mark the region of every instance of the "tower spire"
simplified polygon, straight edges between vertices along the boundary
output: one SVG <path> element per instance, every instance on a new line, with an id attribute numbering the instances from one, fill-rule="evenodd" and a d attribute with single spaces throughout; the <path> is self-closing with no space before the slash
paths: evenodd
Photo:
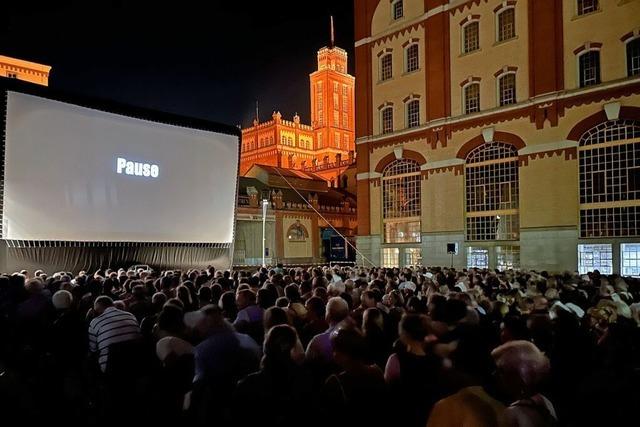
<path id="1" fill-rule="evenodd" d="M 334 22 L 332 14 L 330 17 L 330 48 L 334 48 L 335 46 L 335 41 L 334 26 Z"/>
<path id="2" fill-rule="evenodd" d="M 258 100 L 256 100 L 255 105 L 255 110 L 256 114 L 255 118 L 259 123 L 259 109 Z"/>

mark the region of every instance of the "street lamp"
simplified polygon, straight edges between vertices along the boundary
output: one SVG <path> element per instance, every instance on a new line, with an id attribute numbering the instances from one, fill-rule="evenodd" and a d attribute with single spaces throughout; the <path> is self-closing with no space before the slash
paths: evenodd
<path id="1" fill-rule="evenodd" d="M 266 216 L 268 205 L 269 203 L 267 199 L 263 199 L 262 202 L 262 266 L 266 268 L 266 257 L 265 259 L 266 253 Z"/>

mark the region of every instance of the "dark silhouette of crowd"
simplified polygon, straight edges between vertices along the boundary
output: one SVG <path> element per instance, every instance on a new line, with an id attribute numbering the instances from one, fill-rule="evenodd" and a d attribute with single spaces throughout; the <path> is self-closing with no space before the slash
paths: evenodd
<path id="1" fill-rule="evenodd" d="M 0 406 L 8 425 L 70 425 L 319 426 L 539 426 L 634 425 L 640 400 L 640 280 L 595 272 L 584 275 L 523 271 L 457 270 L 446 268 L 384 268 L 336 267 L 290 268 L 278 267 L 226 272 L 213 269 L 182 271 L 118 270 L 72 273 L 23 272 L 0 276 Z"/>

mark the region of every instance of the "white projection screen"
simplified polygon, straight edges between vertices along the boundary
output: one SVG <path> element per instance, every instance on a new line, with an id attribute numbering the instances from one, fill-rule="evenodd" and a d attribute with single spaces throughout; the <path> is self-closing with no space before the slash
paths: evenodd
<path id="1" fill-rule="evenodd" d="M 5 146 L 5 164 L 2 238 L 9 240 L 44 240 L 108 242 L 232 243 L 233 236 L 239 155 L 239 136 L 139 119 L 9 90 L 7 94 Z"/>

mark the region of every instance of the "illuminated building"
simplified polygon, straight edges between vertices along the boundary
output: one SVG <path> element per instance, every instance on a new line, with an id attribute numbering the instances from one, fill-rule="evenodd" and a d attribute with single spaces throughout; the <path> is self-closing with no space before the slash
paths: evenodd
<path id="1" fill-rule="evenodd" d="M 356 128 L 358 219 L 358 249 L 376 262 L 386 266 L 418 264 L 500 268 L 521 267 L 552 271 L 600 271 L 640 275 L 640 26 L 640 2 L 612 0 L 568 0 L 564 1 L 500 0 L 355 0 Z M 447 243 L 457 244 L 458 252 L 452 257 L 447 252 Z"/>
<path id="2" fill-rule="evenodd" d="M 244 175 L 253 165 L 258 164 L 312 172 L 322 177 L 333 187 L 344 186 L 340 177 L 346 169 L 354 163 L 355 138 L 354 125 L 354 77 L 348 74 L 347 61 L 347 52 L 332 44 L 328 47 L 322 47 L 317 54 L 317 70 L 310 74 L 311 125 L 301 123 L 300 117 L 296 114 L 291 121 L 285 120 L 279 112 L 274 112 L 270 121 L 260 123 L 256 118 L 252 126 L 242 130 L 243 138 L 240 173 Z"/>
<path id="3" fill-rule="evenodd" d="M 0 77 L 14 78 L 41 85 L 48 86 L 48 80 L 51 67 L 46 65 L 14 58 L 6 56 L 0 55 Z"/>

